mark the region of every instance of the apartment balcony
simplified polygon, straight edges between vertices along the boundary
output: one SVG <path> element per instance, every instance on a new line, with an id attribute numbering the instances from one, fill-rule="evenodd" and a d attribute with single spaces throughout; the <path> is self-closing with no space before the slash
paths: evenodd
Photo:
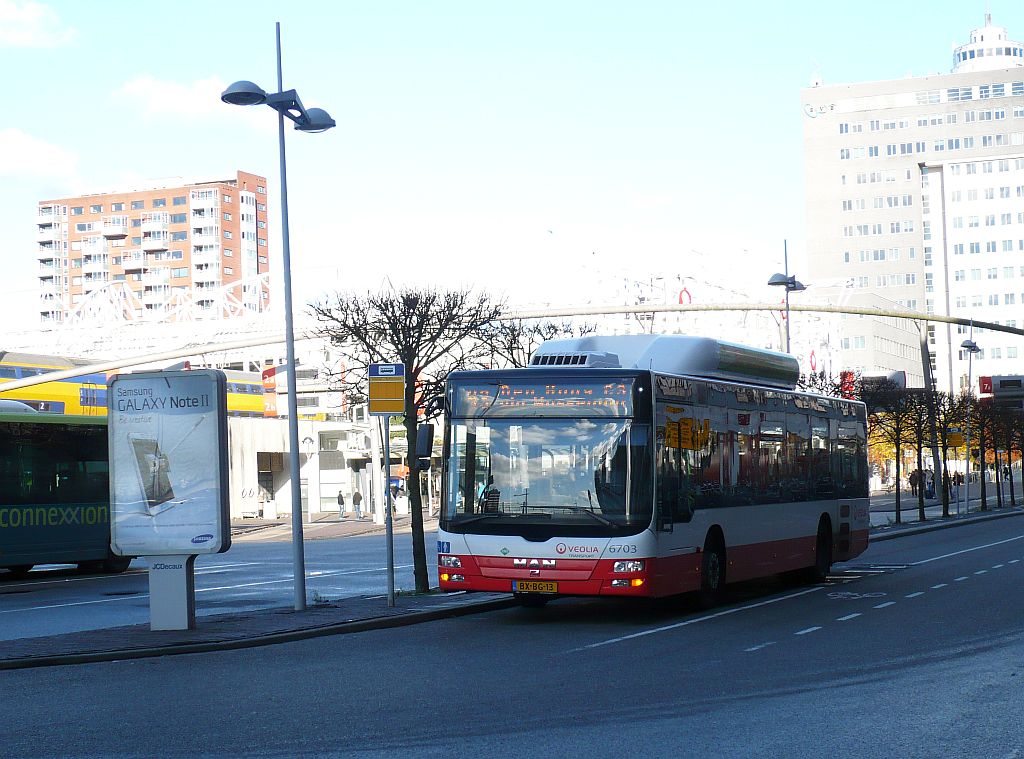
<path id="1" fill-rule="evenodd" d="M 143 303 L 149 305 L 162 304 L 167 300 L 170 290 L 166 287 L 155 287 L 151 288 L 147 287 L 142 294 L 142 298 Z"/>
<path id="2" fill-rule="evenodd" d="M 37 212 L 37 222 L 40 224 L 51 224 L 58 221 L 67 221 L 67 212 L 59 206 L 40 206 Z"/>
<path id="3" fill-rule="evenodd" d="M 220 255 L 218 250 L 193 250 L 191 261 L 194 266 L 211 266 L 220 267 Z"/>
<path id="4" fill-rule="evenodd" d="M 43 277 L 53 277 L 62 272 L 62 267 L 58 266 L 50 259 L 48 263 L 41 260 L 38 269 L 38 276 Z"/>
<path id="5" fill-rule="evenodd" d="M 48 278 L 40 278 L 39 290 L 40 296 L 59 297 L 61 293 L 61 288 L 58 281 L 52 277 Z"/>
<path id="6" fill-rule="evenodd" d="M 190 194 L 190 206 L 193 210 L 193 214 L 199 209 L 218 209 L 220 205 L 220 194 L 219 190 L 214 190 L 207 189 L 203 190 L 193 190 Z"/>
<path id="7" fill-rule="evenodd" d="M 147 232 L 159 232 L 168 230 L 169 214 L 166 212 L 153 212 L 143 214 L 141 220 L 141 229 L 144 235 Z"/>
<path id="8" fill-rule="evenodd" d="M 37 230 L 36 241 L 41 244 L 49 243 L 54 244 L 62 240 L 63 233 L 59 225 L 45 225 L 41 224 Z"/>
<path id="9" fill-rule="evenodd" d="M 104 238 L 109 239 L 123 239 L 127 237 L 129 220 L 127 216 L 106 216 L 102 218 L 102 233 Z"/>
<path id="10" fill-rule="evenodd" d="M 169 269 L 163 267 L 142 273 L 141 283 L 148 288 L 166 288 L 169 282 Z"/>
<path id="11" fill-rule="evenodd" d="M 194 228 L 191 235 L 191 241 L 194 246 L 202 245 L 206 246 L 219 245 L 220 239 L 220 234 L 219 230 L 203 232 Z"/>
<path id="12" fill-rule="evenodd" d="M 82 265 L 82 272 L 86 275 L 100 273 L 105 273 L 109 268 L 109 260 L 106 255 L 90 256 L 83 256 Z"/>
<path id="13" fill-rule="evenodd" d="M 146 259 L 145 253 L 141 250 L 137 249 L 132 249 L 123 253 L 121 257 L 121 266 L 126 271 L 141 269 L 145 267 Z"/>
<path id="14" fill-rule="evenodd" d="M 166 230 L 149 232 L 143 230 L 142 249 L 147 252 L 159 252 L 168 250 L 168 246 L 169 236 Z"/>

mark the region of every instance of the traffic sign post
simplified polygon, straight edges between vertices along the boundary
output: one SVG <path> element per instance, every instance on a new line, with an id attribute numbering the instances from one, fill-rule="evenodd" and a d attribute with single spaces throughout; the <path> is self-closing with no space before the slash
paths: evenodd
<path id="1" fill-rule="evenodd" d="M 377 363 L 369 365 L 369 411 L 371 415 L 382 416 L 385 468 L 385 514 L 388 586 L 388 607 L 395 607 L 394 554 L 392 506 L 390 474 L 390 419 L 392 415 L 404 413 L 405 381 L 405 366 L 401 363 Z"/>

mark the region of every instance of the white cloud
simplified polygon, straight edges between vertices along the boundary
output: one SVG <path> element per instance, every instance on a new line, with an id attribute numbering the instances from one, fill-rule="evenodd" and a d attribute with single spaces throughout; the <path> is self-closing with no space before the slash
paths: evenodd
<path id="1" fill-rule="evenodd" d="M 228 84 L 215 77 L 208 78 L 186 83 L 159 80 L 150 75 L 141 75 L 125 83 L 113 93 L 113 97 L 124 106 L 125 100 L 136 105 L 144 118 L 163 121 L 194 122 L 199 119 L 205 120 L 230 118 L 236 123 L 247 120 L 255 128 L 265 130 L 277 123 L 261 108 L 242 109 L 224 104 L 219 97 Z"/>
<path id="2" fill-rule="evenodd" d="M 0 0 L 0 47 L 54 47 L 68 42 L 76 36 L 76 30 L 62 26 L 58 14 L 46 5 L 37 2 L 17 0 Z"/>
<path id="3" fill-rule="evenodd" d="M 72 151 L 36 138 L 15 128 L 0 130 L 0 176 L 14 177 L 21 179 L 40 179 L 58 182 L 65 185 L 74 185 L 78 180 L 78 155 Z"/>

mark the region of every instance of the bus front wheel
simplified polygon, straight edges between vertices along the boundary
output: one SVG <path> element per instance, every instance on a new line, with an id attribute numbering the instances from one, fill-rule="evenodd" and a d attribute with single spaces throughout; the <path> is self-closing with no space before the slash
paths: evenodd
<path id="1" fill-rule="evenodd" d="M 718 605 L 722 600 L 726 578 L 726 562 L 725 549 L 720 536 L 710 533 L 706 540 L 702 555 L 701 570 L 701 585 L 699 593 L 699 602 L 701 607 L 706 609 Z"/>
<path id="2" fill-rule="evenodd" d="M 831 523 L 824 517 L 819 522 L 815 548 L 815 563 L 804 571 L 805 580 L 809 583 L 816 584 L 825 582 L 831 570 L 833 560 Z"/>

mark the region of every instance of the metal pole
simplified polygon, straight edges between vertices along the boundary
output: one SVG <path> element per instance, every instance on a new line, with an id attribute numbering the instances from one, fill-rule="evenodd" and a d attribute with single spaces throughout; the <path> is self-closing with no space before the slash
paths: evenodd
<path id="1" fill-rule="evenodd" d="M 301 504 L 299 448 L 297 407 L 295 346 L 292 301 L 291 270 L 284 117 L 282 112 L 278 110 L 282 219 L 283 273 L 285 304 L 285 332 L 287 371 L 287 389 L 292 532 L 293 550 L 294 607 L 297 612 L 306 609 L 306 595 L 304 571 L 303 521 Z M 277 72 L 278 93 L 283 91 L 280 22 L 276 22 Z"/>
<path id="2" fill-rule="evenodd" d="M 966 429 L 965 440 L 966 459 L 965 494 L 965 507 L 964 511 L 965 515 L 969 515 L 970 507 L 969 502 L 970 480 L 970 455 L 971 449 L 970 444 L 972 401 L 971 375 L 973 351 L 968 351 L 969 357 L 968 362 L 967 411 Z M 973 336 L 973 327 L 970 332 Z"/>
<path id="3" fill-rule="evenodd" d="M 384 430 L 384 459 L 385 481 L 385 513 L 387 560 L 388 590 L 388 607 L 395 607 L 394 555 L 393 535 L 392 508 L 390 477 L 390 415 L 382 415 Z"/>
<path id="4" fill-rule="evenodd" d="M 784 240 L 784 274 L 786 278 L 785 289 L 785 298 L 786 342 L 786 353 L 790 353 L 790 305 L 789 301 L 790 291 L 790 284 L 788 270 L 788 240 Z"/>

